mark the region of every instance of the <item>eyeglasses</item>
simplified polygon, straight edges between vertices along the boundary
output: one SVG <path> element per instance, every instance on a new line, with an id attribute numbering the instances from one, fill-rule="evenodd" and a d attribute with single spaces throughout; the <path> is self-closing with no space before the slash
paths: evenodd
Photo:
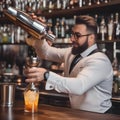
<path id="1" fill-rule="evenodd" d="M 79 38 L 84 36 L 88 36 L 92 34 L 92 33 L 84 35 L 82 35 L 78 32 L 73 32 L 72 30 L 71 35 L 72 36 L 73 36 L 78 39 Z"/>

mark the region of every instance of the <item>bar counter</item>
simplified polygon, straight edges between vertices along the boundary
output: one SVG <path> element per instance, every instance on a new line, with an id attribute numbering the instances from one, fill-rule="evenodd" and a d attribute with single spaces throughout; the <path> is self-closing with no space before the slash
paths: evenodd
<path id="1" fill-rule="evenodd" d="M 59 107 L 42 104 L 39 104 L 39 108 L 38 113 L 33 114 L 29 113 L 25 113 L 24 110 L 24 105 L 23 101 L 15 101 L 15 103 L 13 107 L 2 107 L 1 105 L 0 110 L 0 120 L 64 120 L 62 119 L 67 120 L 120 120 L 120 115 L 106 114 L 101 114 L 90 112 L 83 111 L 79 110 L 71 109 L 72 108 Z"/>

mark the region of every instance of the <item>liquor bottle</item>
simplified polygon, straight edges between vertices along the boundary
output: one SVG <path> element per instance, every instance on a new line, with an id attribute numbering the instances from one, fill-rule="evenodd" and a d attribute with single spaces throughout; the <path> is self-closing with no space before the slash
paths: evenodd
<path id="1" fill-rule="evenodd" d="M 104 0 L 104 3 L 108 3 L 109 1 L 108 0 Z"/>
<path id="2" fill-rule="evenodd" d="M 86 0 L 83 0 L 82 2 L 82 6 L 86 6 L 87 4 Z"/>
<path id="3" fill-rule="evenodd" d="M 61 5 L 62 9 L 66 9 L 68 4 L 68 1 L 67 0 L 63 0 L 61 4 L 63 5 Z"/>
<path id="4" fill-rule="evenodd" d="M 119 13 L 116 13 L 115 16 L 114 29 L 114 37 L 117 41 L 118 40 L 120 39 L 120 28 L 119 17 Z"/>
<path id="5" fill-rule="evenodd" d="M 113 72 L 114 76 L 117 76 L 118 72 L 118 61 L 117 57 L 114 57 L 112 64 L 113 70 L 114 74 Z"/>
<path id="6" fill-rule="evenodd" d="M 35 14 L 39 16 L 39 14 L 40 16 L 42 12 L 41 7 L 41 1 L 39 1 L 37 0 L 36 3 L 36 9 Z"/>
<path id="7" fill-rule="evenodd" d="M 54 27 L 54 33 L 57 39 L 58 37 L 58 25 L 57 23 Z"/>
<path id="8" fill-rule="evenodd" d="M 79 7 L 82 7 L 82 0 L 79 0 Z"/>
<path id="9" fill-rule="evenodd" d="M 58 23 L 58 38 L 61 38 L 61 26 L 60 19 L 57 19 L 58 21 L 57 25 Z"/>
<path id="10" fill-rule="evenodd" d="M 53 4 L 52 0 L 50 0 L 48 6 L 48 10 L 49 8 L 48 12 L 51 13 L 53 9 Z"/>
<path id="11" fill-rule="evenodd" d="M 111 2 L 111 0 L 101 0 L 102 3 L 107 3 Z"/>
<path id="12" fill-rule="evenodd" d="M 8 33 L 8 42 L 11 43 L 12 43 L 12 33 L 11 26 L 9 24 L 7 29 Z"/>
<path id="13" fill-rule="evenodd" d="M 60 0 L 57 0 L 56 5 L 56 9 L 61 9 L 61 4 Z"/>
<path id="14" fill-rule="evenodd" d="M 103 15 L 100 23 L 100 38 L 103 42 L 105 40 L 107 32 L 107 29 L 105 19 Z"/>
<path id="15" fill-rule="evenodd" d="M 92 0 L 89 0 L 88 2 L 88 6 L 91 6 L 92 4 Z"/>
<path id="16" fill-rule="evenodd" d="M 100 5 L 98 4 L 101 4 L 100 0 L 97 0 L 96 3 L 96 4 Z"/>
<path id="17" fill-rule="evenodd" d="M 61 38 L 65 38 L 65 19 L 63 17 L 61 24 Z"/>
<path id="18" fill-rule="evenodd" d="M 74 8 L 74 2 L 75 1 L 71 0 L 69 2 L 69 9 Z"/>
<path id="19" fill-rule="evenodd" d="M 108 40 L 112 40 L 113 38 L 113 34 L 114 26 L 113 15 L 112 13 L 108 21 Z"/>
<path id="20" fill-rule="evenodd" d="M 79 0 L 70 0 L 69 3 L 69 9 L 72 8 L 79 7 Z"/>
<path id="21" fill-rule="evenodd" d="M 53 22 L 52 24 L 52 19 L 48 19 L 47 22 L 47 24 L 48 28 L 47 28 L 49 32 L 53 33 L 52 32 L 52 26 Z"/>
<path id="22" fill-rule="evenodd" d="M 98 14 L 95 14 L 95 20 L 97 24 L 97 38 L 100 39 L 100 27 L 99 23 Z"/>
<path id="23" fill-rule="evenodd" d="M 61 37 L 61 31 L 60 24 L 60 20 L 61 19 L 57 18 L 55 27 L 54 28 L 54 33 L 58 39 L 59 38 Z"/>
<path id="24" fill-rule="evenodd" d="M 47 0 L 43 0 L 42 3 L 43 9 L 45 9 L 47 5 Z"/>
<path id="25" fill-rule="evenodd" d="M 4 26 L 2 36 L 2 43 L 8 43 L 8 37 L 7 26 Z"/>
<path id="26" fill-rule="evenodd" d="M 113 95 L 118 95 L 119 88 L 118 77 L 118 70 L 119 72 L 118 61 L 116 57 L 115 57 L 112 63 L 113 71 L 113 76 L 114 74 L 113 79 L 113 91 L 112 89 Z"/>
<path id="27" fill-rule="evenodd" d="M 24 34 L 25 36 L 25 32 L 22 28 L 20 31 L 20 39 L 18 41 L 17 39 L 18 43 L 22 42 L 20 43 L 24 42 L 25 39 Z"/>
<path id="28" fill-rule="evenodd" d="M 79 0 L 74 0 L 74 8 L 77 7 L 79 7 Z"/>
<path id="29" fill-rule="evenodd" d="M 66 20 L 65 29 L 65 36 L 64 41 L 65 43 L 69 43 L 70 41 L 70 25 L 69 27 L 68 22 L 70 21 Z"/>

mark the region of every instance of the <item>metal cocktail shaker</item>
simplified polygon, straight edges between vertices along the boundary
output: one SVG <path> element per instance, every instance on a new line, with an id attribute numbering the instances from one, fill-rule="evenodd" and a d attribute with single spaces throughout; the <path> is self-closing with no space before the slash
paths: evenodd
<path id="1" fill-rule="evenodd" d="M 29 14 L 28 14 L 24 12 L 19 10 L 12 7 L 8 7 L 8 9 L 5 13 L 5 14 L 7 17 L 9 19 L 14 23 L 20 26 L 24 29 L 30 34 L 35 37 L 38 38 L 41 36 L 39 35 L 45 35 L 43 36 L 52 42 L 54 42 L 56 38 L 53 34 L 49 34 L 48 32 L 48 28 L 47 24 L 43 23 L 38 20 L 35 20 L 30 17 Z"/>
<path id="2" fill-rule="evenodd" d="M 15 97 L 15 87 L 16 87 L 15 83 L 0 83 L 0 102 L 1 106 L 8 107 L 9 107 L 13 106 Z"/>

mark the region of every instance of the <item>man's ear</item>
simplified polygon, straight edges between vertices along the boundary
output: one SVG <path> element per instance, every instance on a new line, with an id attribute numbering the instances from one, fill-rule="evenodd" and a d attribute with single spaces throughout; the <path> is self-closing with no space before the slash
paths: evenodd
<path id="1" fill-rule="evenodd" d="M 95 36 L 96 35 L 92 34 L 89 36 L 91 40 L 95 40 Z"/>
<path id="2" fill-rule="evenodd" d="M 88 36 L 88 41 L 90 45 L 94 43 L 95 43 L 95 36 L 96 35 L 92 34 Z"/>

